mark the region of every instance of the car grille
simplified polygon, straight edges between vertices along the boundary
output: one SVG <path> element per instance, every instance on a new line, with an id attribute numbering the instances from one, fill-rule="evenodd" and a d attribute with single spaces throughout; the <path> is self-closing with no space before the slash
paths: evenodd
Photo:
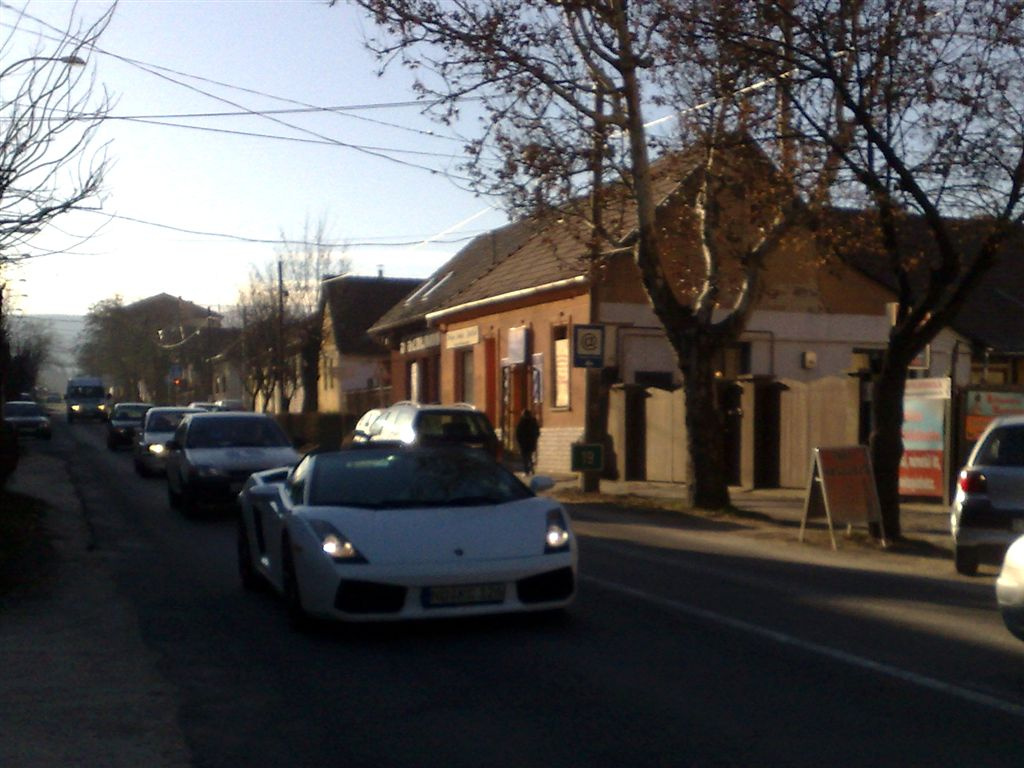
<path id="1" fill-rule="evenodd" d="M 338 610 L 348 613 L 364 614 L 398 613 L 405 604 L 407 588 L 389 584 L 361 581 L 346 580 L 341 582 L 336 593 L 335 606 Z"/>
<path id="2" fill-rule="evenodd" d="M 519 599 L 523 604 L 530 604 L 565 600 L 571 596 L 575 588 L 573 571 L 568 566 L 557 570 L 525 578 L 518 581 L 516 586 Z"/>

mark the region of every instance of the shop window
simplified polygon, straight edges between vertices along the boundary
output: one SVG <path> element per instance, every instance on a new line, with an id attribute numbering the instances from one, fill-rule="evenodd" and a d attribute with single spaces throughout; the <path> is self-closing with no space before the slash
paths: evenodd
<path id="1" fill-rule="evenodd" d="M 455 357 L 456 379 L 456 401 L 468 403 L 475 403 L 474 372 L 474 350 L 470 349 L 458 350 Z"/>
<path id="2" fill-rule="evenodd" d="M 570 404 L 570 374 L 571 370 L 570 345 L 568 326 L 554 326 L 552 330 L 553 346 L 553 356 L 554 364 L 552 368 L 553 382 L 553 399 L 552 406 L 556 408 L 568 408 Z"/>

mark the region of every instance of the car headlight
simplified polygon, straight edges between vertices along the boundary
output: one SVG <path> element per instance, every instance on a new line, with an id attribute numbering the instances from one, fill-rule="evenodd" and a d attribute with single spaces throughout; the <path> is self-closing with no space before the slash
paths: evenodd
<path id="1" fill-rule="evenodd" d="M 564 552 L 570 549 L 570 535 L 569 528 L 562 510 L 554 509 L 547 512 L 544 554 Z"/>
<path id="2" fill-rule="evenodd" d="M 318 520 L 311 520 L 310 524 L 320 541 L 321 548 L 334 562 L 355 564 L 360 563 L 367 563 L 367 561 L 351 542 L 332 525 L 326 521 Z"/>
<path id="3" fill-rule="evenodd" d="M 195 473 L 200 477 L 212 478 L 217 477 L 224 477 L 228 476 L 228 472 L 222 468 L 213 466 L 197 466 L 195 469 Z"/>
<path id="4" fill-rule="evenodd" d="M 81 410 L 81 405 L 77 404 L 75 404 L 71 406 L 71 410 L 76 412 Z"/>
<path id="5" fill-rule="evenodd" d="M 148 452 L 157 455 L 163 454 L 166 450 L 164 444 L 159 443 L 148 444 L 147 448 Z"/>

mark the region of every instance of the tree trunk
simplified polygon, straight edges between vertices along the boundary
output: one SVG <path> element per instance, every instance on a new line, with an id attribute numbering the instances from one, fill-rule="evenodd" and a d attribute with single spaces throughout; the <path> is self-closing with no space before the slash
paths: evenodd
<path id="1" fill-rule="evenodd" d="M 902 430 L 904 414 L 904 400 L 906 368 L 893 363 L 891 351 L 886 357 L 880 374 L 872 386 L 873 394 L 872 427 L 870 437 L 870 454 L 876 481 L 885 535 L 890 538 L 898 538 L 901 534 L 899 487 L 899 472 L 903 451 Z M 877 537 L 881 532 L 876 532 L 873 527 L 871 533 Z"/>
<path id="2" fill-rule="evenodd" d="M 711 334 L 702 334 L 698 332 L 691 337 L 683 370 L 689 462 L 688 478 L 692 505 L 697 508 L 714 510 L 726 508 L 730 503 L 724 453 L 724 426 L 717 402 L 714 357 L 716 342 Z"/>

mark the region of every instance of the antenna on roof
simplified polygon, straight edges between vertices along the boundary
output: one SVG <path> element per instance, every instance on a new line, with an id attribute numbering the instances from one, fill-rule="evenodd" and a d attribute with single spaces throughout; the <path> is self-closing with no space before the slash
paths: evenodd
<path id="1" fill-rule="evenodd" d="M 384 276 L 384 266 L 383 264 L 379 264 L 377 265 L 378 271 L 377 277 L 379 278 L 383 278 Z"/>

